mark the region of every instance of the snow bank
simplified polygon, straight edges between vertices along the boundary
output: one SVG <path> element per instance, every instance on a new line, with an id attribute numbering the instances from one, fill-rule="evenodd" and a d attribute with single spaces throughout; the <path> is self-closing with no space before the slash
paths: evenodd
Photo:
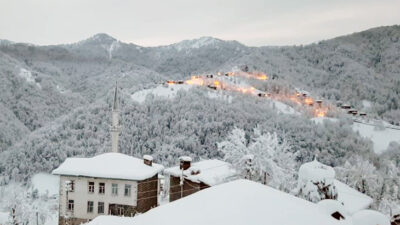
<path id="1" fill-rule="evenodd" d="M 353 125 L 353 129 L 354 131 L 358 131 L 362 137 L 369 138 L 373 142 L 374 152 L 378 154 L 380 154 L 384 152 L 392 141 L 396 141 L 400 143 L 400 130 L 386 128 L 383 130 L 377 130 L 376 131 L 375 126 L 366 124 L 358 123 L 355 122 Z"/>
<path id="2" fill-rule="evenodd" d="M 60 165 L 57 169 L 53 170 L 52 174 L 59 175 L 94 177 L 103 178 L 110 178 L 128 180 L 143 180 L 152 177 L 163 170 L 163 166 L 158 164 L 153 163 L 151 167 L 143 163 L 143 159 L 140 159 L 119 153 L 106 153 L 90 158 L 67 158 L 65 162 Z"/>
<path id="3" fill-rule="evenodd" d="M 33 176 L 31 181 L 34 189 L 37 189 L 40 195 L 47 194 L 48 192 L 49 196 L 58 195 L 59 189 L 59 178 L 60 177 L 45 173 L 38 173 Z"/>
<path id="4" fill-rule="evenodd" d="M 352 216 L 353 225 L 390 225 L 390 219 L 386 216 L 379 212 L 372 210 L 363 210 L 358 212 Z"/>
<path id="5" fill-rule="evenodd" d="M 356 213 L 356 212 L 367 208 L 372 204 L 373 200 L 372 198 L 362 193 L 361 193 L 345 184 L 337 180 L 334 180 L 334 184 L 336 187 L 338 194 L 338 201 L 341 202 L 349 213 L 352 214 Z"/>
<path id="6" fill-rule="evenodd" d="M 132 225 L 132 219 L 134 218 L 128 217 L 110 216 L 106 216 L 102 215 L 104 216 L 99 216 L 95 218 L 95 219 L 85 225 Z"/>
<path id="7" fill-rule="evenodd" d="M 174 98 L 178 92 L 178 91 L 183 90 L 188 90 L 192 87 L 191 85 L 183 84 L 178 84 L 174 85 L 170 85 L 166 86 L 164 85 L 160 85 L 156 87 L 151 89 L 147 89 L 136 92 L 135 93 L 131 95 L 131 99 L 139 103 L 143 103 L 145 100 L 147 95 L 152 94 L 155 96 L 159 97 L 168 98 Z"/>
<path id="8" fill-rule="evenodd" d="M 89 225 L 148 225 L 152 224 L 173 225 L 242 225 L 246 224 L 255 225 L 263 225 L 267 224 L 278 225 L 337 225 L 349 224 L 344 221 L 340 222 L 336 220 L 332 217 L 321 213 L 319 207 L 312 203 L 261 184 L 246 180 L 237 180 L 231 182 L 211 187 L 171 203 L 160 206 L 138 216 L 131 218 L 123 218 L 119 217 L 103 216 L 95 218 Z"/>
<path id="9" fill-rule="evenodd" d="M 185 178 L 194 182 L 198 183 L 202 182 L 210 186 L 213 186 L 230 180 L 234 176 L 236 175 L 236 172 L 229 163 L 214 159 L 212 160 L 206 160 L 195 163 L 192 163 L 191 167 L 183 172 Z M 164 173 L 178 177 L 180 177 L 182 172 L 178 166 L 166 169 L 165 169 Z"/>

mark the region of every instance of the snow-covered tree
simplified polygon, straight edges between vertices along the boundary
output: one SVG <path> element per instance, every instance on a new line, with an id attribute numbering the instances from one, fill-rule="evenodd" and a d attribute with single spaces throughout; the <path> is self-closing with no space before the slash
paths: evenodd
<path id="1" fill-rule="evenodd" d="M 283 190 L 288 191 L 293 187 L 295 180 L 295 176 L 294 169 L 296 165 L 293 154 L 289 152 L 290 148 L 288 144 L 283 140 L 279 139 L 276 133 L 262 133 L 259 128 L 254 128 L 254 137 L 247 143 L 244 131 L 235 127 L 227 138 L 228 140 L 218 143 L 218 149 L 224 153 L 224 159 L 236 166 L 243 176 Z"/>
<path id="2" fill-rule="evenodd" d="M 338 195 L 337 190 L 334 184 L 335 172 L 333 168 L 323 164 L 314 159 L 313 161 L 304 164 L 300 166 L 298 177 L 298 184 L 295 193 L 300 197 L 315 203 L 325 199 L 337 199 Z"/>

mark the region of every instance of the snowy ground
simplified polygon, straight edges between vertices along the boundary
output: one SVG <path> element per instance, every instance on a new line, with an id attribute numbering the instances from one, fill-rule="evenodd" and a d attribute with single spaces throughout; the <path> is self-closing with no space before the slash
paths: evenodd
<path id="1" fill-rule="evenodd" d="M 16 207 L 16 217 L 19 224 L 27 224 L 37 220 L 43 225 L 58 225 L 58 177 L 48 174 L 41 173 L 35 175 L 32 180 L 32 184 L 27 186 L 17 183 L 11 183 L 5 186 L 0 186 L 0 225 L 6 225 L 11 224 L 9 215 L 12 208 Z M 36 218 L 36 212 L 38 212 L 38 218 Z"/>
<path id="2" fill-rule="evenodd" d="M 139 103 L 143 103 L 145 100 L 147 95 L 152 94 L 155 96 L 166 98 L 174 98 L 178 92 L 178 91 L 183 90 L 188 90 L 192 87 L 191 85 L 183 84 L 171 85 L 166 86 L 164 85 L 160 85 L 154 88 L 142 90 L 135 93 L 131 95 L 131 99 Z"/>
<path id="3" fill-rule="evenodd" d="M 366 138 L 370 138 L 373 143 L 375 153 L 379 154 L 385 151 L 389 145 L 390 142 L 395 141 L 399 142 L 400 144 L 400 130 L 394 129 L 386 128 L 383 130 L 376 129 L 376 126 L 372 125 L 359 123 L 355 122 L 353 125 L 353 129 L 354 131 L 358 131 L 360 135 Z"/>

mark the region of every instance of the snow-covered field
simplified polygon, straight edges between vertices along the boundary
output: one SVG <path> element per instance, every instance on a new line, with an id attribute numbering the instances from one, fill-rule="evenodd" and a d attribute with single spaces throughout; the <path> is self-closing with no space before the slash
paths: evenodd
<path id="1" fill-rule="evenodd" d="M 188 90 L 193 86 L 184 84 L 180 84 L 178 85 L 170 85 L 166 86 L 164 85 L 160 85 L 154 88 L 142 90 L 135 93 L 131 95 L 131 99 L 139 103 L 143 103 L 145 100 L 147 95 L 152 94 L 155 96 L 159 97 L 168 98 L 174 98 L 178 92 L 178 91 L 183 90 Z"/>
<path id="2" fill-rule="evenodd" d="M 396 141 L 400 143 L 400 130 L 385 128 L 382 130 L 377 129 L 376 126 L 372 125 L 364 124 L 355 122 L 353 125 L 353 130 L 359 132 L 360 135 L 366 138 L 370 138 L 373 143 L 375 153 L 379 154 L 385 151 L 389 145 L 391 141 Z"/>

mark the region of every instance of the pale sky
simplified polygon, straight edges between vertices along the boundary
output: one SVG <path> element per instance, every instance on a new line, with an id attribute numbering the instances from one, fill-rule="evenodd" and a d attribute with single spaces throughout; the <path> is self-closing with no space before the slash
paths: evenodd
<path id="1" fill-rule="evenodd" d="M 87 38 L 97 33 L 106 33 L 124 42 L 133 43 L 144 46 L 154 46 L 170 44 L 186 39 L 192 39 L 204 36 L 210 36 L 226 40 L 235 40 L 250 46 L 306 44 L 379 26 L 400 24 L 400 0 L 224 0 L 77 0 L 0 0 L 0 39 L 44 45 L 76 42 Z"/>

